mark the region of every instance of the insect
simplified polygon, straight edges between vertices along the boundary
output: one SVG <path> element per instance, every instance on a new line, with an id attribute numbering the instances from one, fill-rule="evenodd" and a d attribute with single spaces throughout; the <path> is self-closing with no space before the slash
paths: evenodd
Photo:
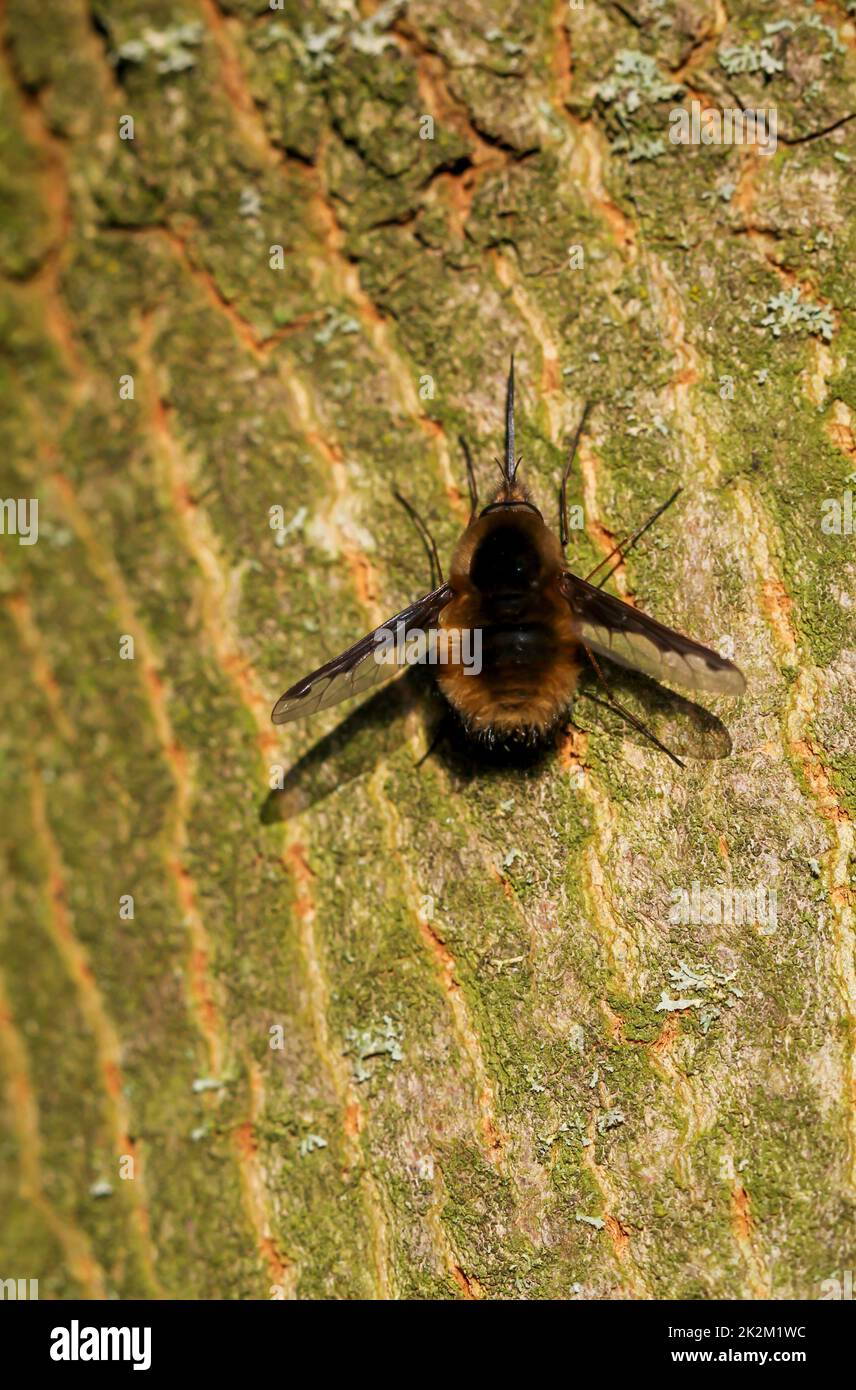
<path id="1" fill-rule="evenodd" d="M 604 591 L 591 580 L 617 554 L 621 559 L 679 494 L 680 488 L 634 533 L 625 539 L 584 579 L 570 572 L 564 555 L 568 543 L 567 482 L 589 409 L 587 405 L 571 446 L 561 485 L 559 537 L 550 530 L 517 474 L 521 459 L 515 456 L 513 357 L 507 387 L 505 461 L 499 464 L 502 481 L 487 505 L 480 511 L 472 460 L 465 446 L 471 505 L 470 520 L 453 553 L 449 576 L 445 582 L 434 542 L 412 505 L 399 497 L 420 529 L 441 582 L 433 590 L 288 689 L 276 703 L 271 717 L 277 725 L 307 716 L 368 690 L 401 669 L 416 637 L 477 633 L 481 655 L 478 671 L 451 642 L 436 672 L 437 685 L 471 736 L 488 743 L 537 743 L 549 737 L 566 715 L 584 661 L 589 660 L 605 689 L 609 705 L 680 766 L 684 764 L 633 715 L 613 698 L 598 657 L 690 690 L 738 696 L 746 689 L 742 672 L 730 661 Z M 379 659 L 381 646 L 388 652 L 390 631 L 402 638 L 392 658 Z"/>

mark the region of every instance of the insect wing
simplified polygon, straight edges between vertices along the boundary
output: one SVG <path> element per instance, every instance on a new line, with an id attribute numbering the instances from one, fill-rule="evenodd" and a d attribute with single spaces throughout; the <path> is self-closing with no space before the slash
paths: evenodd
<path id="1" fill-rule="evenodd" d="M 737 666 L 711 650 L 570 573 L 564 572 L 559 583 L 579 626 L 580 639 L 596 653 L 632 670 L 643 672 L 657 680 L 669 681 L 691 690 L 735 696 L 742 694 L 746 686 L 745 678 Z"/>
<path id="2" fill-rule="evenodd" d="M 272 712 L 272 721 L 277 725 L 306 717 L 373 688 L 400 671 L 402 642 L 394 639 L 406 636 L 411 631 L 435 625 L 440 611 L 454 595 L 449 585 L 443 584 L 362 638 L 348 649 L 296 683 L 279 698 Z M 380 659 L 382 645 L 389 659 Z"/>

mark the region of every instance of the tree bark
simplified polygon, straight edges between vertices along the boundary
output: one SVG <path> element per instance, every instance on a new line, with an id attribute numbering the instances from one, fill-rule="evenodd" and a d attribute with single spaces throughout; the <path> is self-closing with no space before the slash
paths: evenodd
<path id="1" fill-rule="evenodd" d="M 834 1296 L 854 1262 L 853 680 L 854 254 L 855 123 L 836 124 L 852 103 L 854 25 L 843 4 L 782 2 L 769 35 L 767 7 L 731 0 L 565 4 L 547 0 L 379 3 L 325 0 L 6 0 L 3 7 L 3 497 L 39 500 L 37 545 L 2 535 L 4 873 L 0 1047 L 5 1085 L 2 1276 L 39 1278 L 42 1297 L 771 1298 Z M 614 577 L 620 594 L 738 660 L 750 684 L 741 702 L 708 701 L 723 727 L 629 676 L 615 687 L 687 756 L 683 773 L 583 692 L 549 754 L 520 767 L 444 742 L 423 762 L 437 708 L 407 680 L 351 716 L 348 707 L 275 731 L 268 711 L 283 689 L 429 587 L 421 540 L 390 495 L 397 484 L 421 508 L 446 560 L 468 514 L 461 434 L 491 488 L 510 353 L 515 352 L 521 473 L 552 523 L 565 449 L 587 398 L 594 405 L 570 486 L 586 524 L 571 535 L 572 568 L 583 575 L 680 484 L 684 493 Z M 779 146 L 671 143 L 670 112 L 776 107 Z"/>

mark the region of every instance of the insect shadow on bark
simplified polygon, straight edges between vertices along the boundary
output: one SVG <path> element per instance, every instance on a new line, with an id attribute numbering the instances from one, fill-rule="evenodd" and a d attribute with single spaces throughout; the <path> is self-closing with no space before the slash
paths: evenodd
<path id="1" fill-rule="evenodd" d="M 469 734 L 468 765 L 538 761 L 538 748 L 555 740 L 574 703 L 582 670 L 593 670 L 607 699 L 591 696 L 683 769 L 676 747 L 683 745 L 689 756 L 716 745 L 728 752 L 728 737 L 711 740 L 713 727 L 690 701 L 670 701 L 675 715 L 694 728 L 695 738 L 672 738 L 673 748 L 615 697 L 598 658 L 690 690 L 738 696 L 747 688 L 744 675 L 732 661 L 603 590 L 618 564 L 681 495 L 678 487 L 632 533 L 621 539 L 585 578 L 568 569 L 569 523 L 567 485 L 593 403 L 586 400 L 569 449 L 560 487 L 558 536 L 548 527 L 525 482 L 517 479 L 522 456 L 516 453 L 514 354 L 506 383 L 505 460 L 496 459 L 501 479 L 482 507 L 470 450 L 462 438 L 471 504 L 469 522 L 458 539 L 445 580 L 436 544 L 418 509 L 395 488 L 394 494 L 417 528 L 431 564 L 431 589 L 383 624 L 294 683 L 278 698 L 271 715 L 275 725 L 304 719 L 386 682 L 389 664 L 436 663 L 435 681 L 456 726 Z M 446 736 L 452 748 L 456 738 L 441 721 L 432 734 L 427 757 Z M 305 801 L 293 782 L 280 805 L 300 807 Z M 437 658 L 437 641 L 445 638 L 444 657 Z M 463 640 L 478 635 L 477 652 Z M 613 562 L 595 586 L 589 581 Z"/>
<path id="2" fill-rule="evenodd" d="M 567 720 L 555 735 L 538 745 L 488 745 L 472 739 L 441 696 L 429 668 L 414 666 L 368 699 L 303 754 L 286 773 L 282 788 L 272 789 L 261 807 L 260 820 L 266 824 L 288 820 L 317 804 L 339 788 L 368 773 L 403 746 L 408 738 L 408 722 L 415 719 L 422 728 L 426 749 L 419 762 L 435 757 L 457 782 L 503 774 L 513 767 L 529 774 L 546 771 L 555 761 L 557 744 L 567 727 Z M 644 718 L 650 729 L 680 755 L 691 760 L 710 761 L 727 757 L 733 748 L 729 731 L 719 718 L 710 711 L 645 676 L 612 666 L 610 684 L 633 713 Z M 588 668 L 583 671 L 568 720 L 582 732 L 603 732 L 649 749 L 651 744 L 598 697 L 596 673 Z"/>

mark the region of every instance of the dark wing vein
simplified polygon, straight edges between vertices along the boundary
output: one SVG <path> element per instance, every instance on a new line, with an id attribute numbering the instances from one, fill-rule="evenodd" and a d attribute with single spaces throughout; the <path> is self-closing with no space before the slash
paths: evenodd
<path id="1" fill-rule="evenodd" d="M 397 634 L 402 623 L 404 635 L 416 629 L 434 626 L 439 612 L 454 595 L 449 585 L 444 584 L 432 592 L 424 596 L 355 643 L 348 649 L 293 685 L 277 701 L 272 713 L 273 723 L 280 724 L 308 716 L 368 690 L 400 672 L 400 665 L 378 661 L 375 653 L 385 633 Z"/>
<path id="2" fill-rule="evenodd" d="M 736 665 L 707 648 L 570 573 L 565 571 L 559 583 L 579 626 L 580 638 L 597 653 L 627 668 L 645 673 L 657 680 L 666 680 L 691 690 L 736 696 L 744 692 L 746 683 L 743 674 Z"/>

